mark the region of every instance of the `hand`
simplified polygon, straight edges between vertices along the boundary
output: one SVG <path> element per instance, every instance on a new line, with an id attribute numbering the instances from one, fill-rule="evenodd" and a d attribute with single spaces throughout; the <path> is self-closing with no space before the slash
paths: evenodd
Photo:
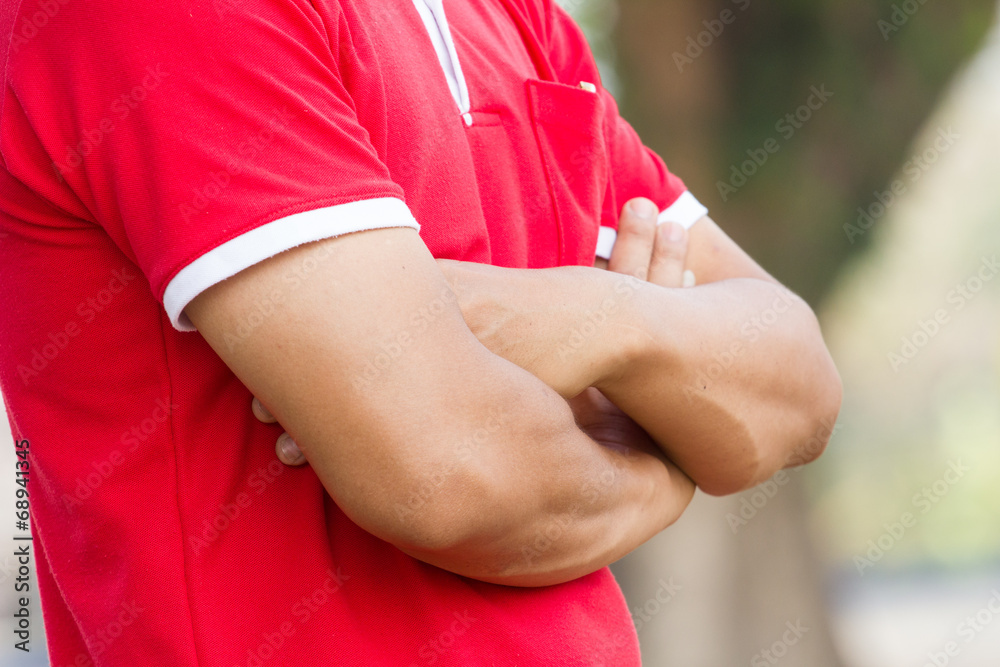
<path id="1" fill-rule="evenodd" d="M 655 457 L 663 462 L 671 472 L 677 493 L 678 516 L 692 500 L 695 488 L 693 481 L 667 456 L 646 431 L 601 393 L 598 389 L 591 387 L 569 401 L 578 427 L 592 439 L 599 444 L 627 455 L 638 451 Z"/>
<path id="2" fill-rule="evenodd" d="M 675 222 L 658 224 L 658 211 L 656 205 L 648 199 L 637 198 L 631 200 L 623 207 L 619 222 L 618 236 L 609 261 L 598 258 L 594 267 L 605 268 L 613 272 L 625 274 L 665 287 L 693 287 L 696 282 L 694 273 L 684 268 L 687 262 L 688 248 L 688 231 Z"/>
<path id="3" fill-rule="evenodd" d="M 591 387 L 568 401 L 579 428 L 595 441 L 604 446 L 621 451 L 638 450 L 659 456 L 660 451 L 650 436 L 627 415 L 595 388 Z"/>

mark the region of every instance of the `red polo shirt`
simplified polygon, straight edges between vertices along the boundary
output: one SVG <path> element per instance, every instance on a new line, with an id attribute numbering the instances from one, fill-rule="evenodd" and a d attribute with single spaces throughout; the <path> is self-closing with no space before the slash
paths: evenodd
<path id="1" fill-rule="evenodd" d="M 26 0 L 3 5 L 1 21 L 4 85 L 0 106 L 0 336 L 0 380 L 16 437 L 31 440 L 31 504 L 39 580 L 53 665 L 206 665 L 638 665 L 637 639 L 620 591 L 607 568 L 563 585 L 526 590 L 469 580 L 414 560 L 355 526 L 327 496 L 312 470 L 280 466 L 272 450 L 281 427 L 261 425 L 250 415 L 250 394 L 183 318 L 183 308 L 201 289 L 277 252 L 316 239 L 379 226 L 417 226 L 434 256 L 520 267 L 591 264 L 600 222 L 613 227 L 624 201 L 646 195 L 667 209 L 685 190 L 619 117 L 578 28 L 548 0 L 489 0 L 445 4 L 468 89 L 471 111 L 461 116 L 412 0 L 182 0 L 141 4 L 116 0 Z"/>

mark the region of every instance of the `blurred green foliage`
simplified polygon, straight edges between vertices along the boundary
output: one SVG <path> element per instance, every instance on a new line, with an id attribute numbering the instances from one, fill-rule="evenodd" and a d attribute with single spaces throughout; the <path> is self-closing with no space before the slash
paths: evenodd
<path id="1" fill-rule="evenodd" d="M 736 19 L 712 45 L 713 68 L 698 60 L 685 73 L 677 72 L 656 82 L 638 81 L 621 71 L 623 111 L 642 135 L 662 137 L 654 146 L 680 175 L 706 167 L 671 159 L 671 139 L 692 130 L 686 127 L 652 127 L 656 122 L 635 106 L 648 97 L 634 94 L 640 86 L 681 87 L 681 77 L 699 77 L 704 84 L 723 91 L 709 113 L 715 121 L 709 131 L 722 133 L 721 141 L 706 141 L 707 152 L 701 156 L 719 182 L 728 180 L 732 166 L 747 159 L 746 151 L 777 135 L 775 124 L 806 101 L 811 86 L 825 84 L 835 96 L 742 187 L 724 203 L 716 188 L 696 192 L 726 229 L 770 271 L 815 304 L 821 299 L 845 260 L 864 247 L 867 237 L 852 245 L 842 227 L 857 218 L 856 209 L 874 202 L 874 192 L 884 190 L 906 158 L 909 143 L 935 104 L 951 76 L 977 50 L 992 22 L 995 0 L 908 0 L 777 0 L 767 3 L 753 1 L 743 12 L 738 8 L 748 0 L 689 3 L 671 0 L 689 35 L 704 29 L 701 21 L 714 19 L 727 8 L 735 11 Z M 649 12 L 666 0 L 618 0 L 621 11 Z M 670 58 L 684 43 L 651 47 L 649 57 Z M 619 27 L 617 44 L 634 44 L 635 37 Z M 916 10 L 910 17 L 902 9 Z"/>

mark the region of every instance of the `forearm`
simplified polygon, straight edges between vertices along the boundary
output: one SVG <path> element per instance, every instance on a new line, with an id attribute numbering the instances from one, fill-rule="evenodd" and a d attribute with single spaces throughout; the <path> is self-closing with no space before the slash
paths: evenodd
<path id="1" fill-rule="evenodd" d="M 451 362 L 466 369 L 471 381 L 459 391 L 444 397 L 443 387 L 428 377 L 422 400 L 441 392 L 442 408 L 424 419 L 400 424 L 402 396 L 383 402 L 370 417 L 387 426 L 381 431 L 386 439 L 406 438 L 408 455 L 388 459 L 372 445 L 337 426 L 337 407 L 320 401 L 310 406 L 304 396 L 295 397 L 296 405 L 305 406 L 293 422 L 312 424 L 312 430 L 291 429 L 325 488 L 356 523 L 414 557 L 462 576 L 515 587 L 551 585 L 575 579 L 616 561 L 674 522 L 690 501 L 695 485 L 659 452 L 604 448 L 580 429 L 565 400 L 528 373 L 480 348 L 472 360 L 456 348 Z M 351 441 L 358 453 L 349 464 L 343 460 L 344 446 L 333 446 L 333 440 Z M 320 387 L 323 380 L 300 368 L 303 386 Z"/>
<path id="2" fill-rule="evenodd" d="M 635 316 L 635 297 L 646 283 L 636 277 L 583 267 L 563 267 L 548 269 L 510 269 L 475 263 L 439 260 L 446 277 L 457 296 L 463 317 L 478 340 L 493 353 L 527 370 L 568 400 L 612 375 L 620 373 L 630 362 L 635 350 L 645 350 L 648 334 L 641 329 L 641 318 Z"/>
<path id="3" fill-rule="evenodd" d="M 732 474 L 724 474 L 724 468 L 713 465 L 704 474 L 695 472 L 706 489 L 718 488 L 717 494 L 740 489 L 747 484 L 740 481 L 740 460 L 750 469 L 757 468 L 756 482 L 768 477 L 783 465 L 800 465 L 816 458 L 827 442 L 816 435 L 829 432 L 839 409 L 841 390 L 839 377 L 825 346 L 812 310 L 771 276 L 707 216 L 692 226 L 686 238 L 684 268 L 693 272 L 699 285 L 724 283 L 737 297 L 748 289 L 760 294 L 763 301 L 755 305 L 752 296 L 737 303 L 745 311 L 732 310 L 721 304 L 719 312 L 741 322 L 736 339 L 717 341 L 711 360 L 699 362 L 695 353 L 682 357 L 695 363 L 697 376 L 693 384 L 684 385 L 685 403 L 693 409 L 699 382 L 706 393 L 715 380 L 724 381 L 722 375 L 728 376 L 728 384 L 714 389 L 715 398 L 700 397 L 710 409 L 725 415 L 725 407 L 738 405 L 740 398 L 750 401 L 745 414 L 758 417 L 758 429 L 749 424 L 752 447 L 728 452 Z M 662 326 L 670 327 L 676 320 L 674 309 L 657 311 L 655 306 L 643 312 L 659 319 Z M 779 301 L 768 304 L 770 297 L 765 285 L 776 288 Z M 700 343 L 708 338 L 696 329 L 685 329 L 685 333 L 694 333 Z M 727 422 L 724 417 L 717 423 L 719 436 Z M 754 397 L 753 390 L 768 389 L 767 395 Z M 796 423 L 812 425 L 804 435 Z M 752 352 L 760 355 L 760 365 L 750 358 Z M 767 378 L 768 369 L 780 377 Z M 756 454 L 756 463 L 744 454 Z M 737 374 L 750 372 L 741 380 Z M 739 279 L 753 279 L 741 285 Z M 772 426 L 773 436 L 764 427 Z M 758 403 L 764 411 L 755 412 Z M 712 323 L 710 331 L 718 331 Z"/>
<path id="4" fill-rule="evenodd" d="M 417 558 L 461 575 L 489 582 L 517 586 L 545 586 L 573 580 L 616 561 L 677 520 L 690 501 L 694 491 L 694 483 L 657 451 L 652 454 L 629 448 L 614 449 L 596 444 L 573 427 L 535 443 L 535 450 L 514 453 L 508 449 L 498 451 L 496 459 L 486 464 L 495 487 L 491 495 L 466 505 L 475 522 L 467 538 L 428 550 L 401 546 L 404 551 Z"/>
<path id="5" fill-rule="evenodd" d="M 840 402 L 840 380 L 824 343 L 814 315 L 806 303 L 782 286 L 756 279 L 734 279 L 690 289 L 670 290 L 647 284 L 636 294 L 636 311 L 644 320 L 642 328 L 649 333 L 646 351 L 632 356 L 628 369 L 601 382 L 597 387 L 652 435 L 664 450 L 707 493 L 721 495 L 744 489 L 763 481 L 790 462 L 804 463 L 818 456 L 821 448 L 802 449 L 825 421 L 835 421 Z"/>
<path id="6" fill-rule="evenodd" d="M 484 345 L 530 371 L 567 396 L 593 384 L 656 439 L 668 456 L 710 494 L 732 493 L 747 487 L 775 473 L 819 428 L 822 419 L 834 419 L 839 406 L 840 384 L 811 310 L 801 299 L 772 281 L 753 278 L 731 279 L 692 289 L 667 289 L 620 274 L 576 267 L 530 271 L 464 265 L 449 271 L 459 285 L 463 313 Z M 798 462 L 805 462 L 819 454 L 816 447 Z"/>
<path id="7" fill-rule="evenodd" d="M 685 268 L 692 271 L 700 285 L 736 278 L 753 278 L 776 284 L 780 284 L 735 243 L 725 233 L 711 218 L 706 216 L 694 224 L 689 231 Z"/>
<path id="8" fill-rule="evenodd" d="M 378 489 L 346 484 L 344 464 L 322 441 L 310 441 L 309 461 L 326 488 L 357 523 L 416 558 L 461 575 L 494 583 L 517 586 L 551 585 L 584 576 L 619 559 L 675 521 L 691 499 L 695 485 L 662 456 L 635 450 L 615 450 L 598 444 L 579 428 L 564 399 L 519 368 L 489 362 L 468 367 L 476 381 L 427 422 L 410 424 L 406 437 L 412 450 L 422 452 L 385 479 Z M 388 421 L 395 417 L 389 406 L 375 419 Z M 382 501 L 373 507 L 368 501 L 374 495 Z"/>

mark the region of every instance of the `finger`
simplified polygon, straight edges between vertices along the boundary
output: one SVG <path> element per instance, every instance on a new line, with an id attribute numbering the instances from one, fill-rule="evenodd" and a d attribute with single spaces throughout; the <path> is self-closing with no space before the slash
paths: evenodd
<path id="1" fill-rule="evenodd" d="M 260 421 L 267 424 L 276 423 L 277 419 L 264 407 L 255 396 L 252 401 L 252 411 L 255 417 Z"/>
<path id="2" fill-rule="evenodd" d="M 656 230 L 657 206 L 651 201 L 644 198 L 638 198 L 629 201 L 623 208 L 619 223 L 618 235 L 609 262 L 609 270 L 634 276 L 643 280 L 647 279 L 655 241 Z"/>
<path id="3" fill-rule="evenodd" d="M 276 443 L 276 453 L 279 460 L 283 463 L 290 466 L 301 466 L 307 462 L 305 457 L 295 442 L 288 433 L 283 433 L 278 439 Z"/>
<path id="4" fill-rule="evenodd" d="M 650 264 L 648 281 L 664 287 L 678 288 L 683 285 L 683 277 L 688 245 L 688 233 L 681 224 L 671 222 L 658 226 L 652 258 Z"/>

